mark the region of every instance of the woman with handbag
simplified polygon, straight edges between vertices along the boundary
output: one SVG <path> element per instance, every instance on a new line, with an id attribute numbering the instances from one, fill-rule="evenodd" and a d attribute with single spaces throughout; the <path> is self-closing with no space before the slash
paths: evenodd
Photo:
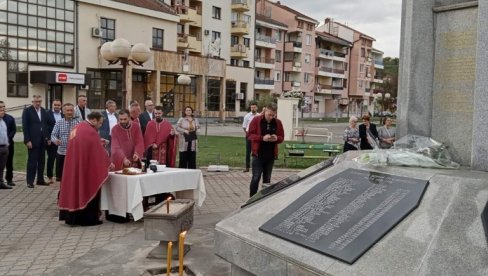
<path id="1" fill-rule="evenodd" d="M 199 123 L 197 119 L 193 117 L 193 107 L 187 106 L 184 111 L 184 115 L 178 120 L 176 129 L 179 134 L 179 168 L 196 169 L 196 153 L 198 144 L 197 135 L 197 131 L 200 127 Z"/>

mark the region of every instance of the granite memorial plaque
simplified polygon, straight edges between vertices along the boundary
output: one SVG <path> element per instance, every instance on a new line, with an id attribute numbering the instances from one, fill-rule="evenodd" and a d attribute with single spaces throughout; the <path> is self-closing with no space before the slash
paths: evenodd
<path id="1" fill-rule="evenodd" d="M 332 166 L 333 166 L 333 159 L 329 159 L 321 162 L 310 167 L 296 174 L 290 176 L 261 190 L 248 200 L 245 204 L 240 207 L 243 208 L 261 200 L 284 189 L 292 186 L 300 181 L 305 179 Z"/>
<path id="2" fill-rule="evenodd" d="M 428 184 L 428 180 L 423 180 L 355 169 L 348 169 L 319 183 L 291 204 L 260 227 L 260 230 L 343 261 L 352 264 L 414 209 L 418 206 Z"/>
<path id="3" fill-rule="evenodd" d="M 431 137 L 447 144 L 456 162 L 469 165 L 471 157 L 472 139 L 467 136 L 458 134 L 471 134 L 473 130 L 473 106 L 476 71 L 477 7 L 461 9 L 436 13 L 434 84 L 433 88 L 432 127 Z M 445 125 L 457 126 L 453 128 Z"/>

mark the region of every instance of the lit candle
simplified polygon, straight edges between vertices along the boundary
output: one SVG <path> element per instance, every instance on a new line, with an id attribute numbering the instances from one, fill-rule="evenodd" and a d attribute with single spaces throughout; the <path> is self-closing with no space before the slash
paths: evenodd
<path id="1" fill-rule="evenodd" d="M 170 241 L 168 242 L 167 253 L 167 275 L 169 276 L 170 274 L 171 268 L 172 252 L 172 242 Z"/>
<path id="2" fill-rule="evenodd" d="M 187 232 L 185 231 L 183 232 L 181 232 L 179 236 L 179 276 L 183 276 L 183 267 L 184 249 L 184 243 L 185 237 Z"/>
<path id="3" fill-rule="evenodd" d="M 166 205 L 167 207 L 167 214 L 169 214 L 170 207 L 170 203 L 171 197 L 169 197 L 168 196 Z"/>

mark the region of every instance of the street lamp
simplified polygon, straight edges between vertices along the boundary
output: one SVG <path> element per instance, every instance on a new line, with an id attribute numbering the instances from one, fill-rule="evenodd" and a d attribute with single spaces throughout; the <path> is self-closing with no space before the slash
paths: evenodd
<path id="1" fill-rule="evenodd" d="M 102 45 L 100 49 L 100 53 L 103 59 L 107 60 L 110 65 L 117 64 L 119 61 L 122 66 L 122 101 L 122 105 L 125 109 L 127 106 L 127 72 L 127 67 L 131 63 L 139 66 L 143 66 L 143 63 L 150 59 L 151 55 L 151 52 L 148 46 L 142 43 L 138 43 L 132 46 L 131 46 L 130 42 L 122 38 L 118 38 L 111 42 L 107 42 Z"/>

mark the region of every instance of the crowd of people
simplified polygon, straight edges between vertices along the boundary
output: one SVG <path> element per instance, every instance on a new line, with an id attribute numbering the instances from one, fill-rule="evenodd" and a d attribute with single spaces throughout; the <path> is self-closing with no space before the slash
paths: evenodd
<path id="1" fill-rule="evenodd" d="M 149 160 L 157 160 L 159 164 L 176 167 L 177 149 L 180 157 L 179 168 L 196 169 L 197 132 L 200 126 L 197 119 L 193 117 L 193 110 L 189 105 L 175 127 L 163 117 L 163 110 L 161 106 L 155 106 L 151 100 L 145 101 L 145 110 L 141 111 L 138 101 L 131 101 L 128 110 L 122 108 L 117 112 L 116 102 L 112 100 L 106 101 L 106 109 L 101 112 L 92 112 L 87 106 L 87 97 L 81 94 L 77 100 L 77 104 L 63 103 L 59 100 L 52 101 L 52 108 L 47 110 L 42 107 L 42 97 L 35 94 L 32 99 L 32 105 L 24 109 L 22 116 L 22 126 L 27 153 L 26 183 L 28 188 L 33 188 L 37 185 L 48 186 L 56 181 L 60 182 L 58 201 L 60 212 L 60 219 L 71 225 L 95 225 L 101 223 L 99 206 L 100 188 L 107 179 L 110 171 L 116 171 L 131 167 L 138 168 L 148 167 Z M 15 185 L 13 178 L 14 137 L 16 133 L 15 118 L 5 113 L 5 103 L 0 100 L 0 189 L 12 189 Z M 47 162 L 47 182 L 44 176 L 44 171 Z M 7 174 L 4 182 L 3 174 L 5 167 Z"/>
<path id="2" fill-rule="evenodd" d="M 101 112 L 92 112 L 87 106 L 87 98 L 83 95 L 78 96 L 77 105 L 54 100 L 51 109 L 45 110 L 42 106 L 42 97 L 34 94 L 31 105 L 22 112 L 22 126 L 25 144 L 28 150 L 26 180 L 28 188 L 34 188 L 34 182 L 38 185 L 49 185 L 57 181 L 61 182 L 58 203 L 60 210 L 60 219 L 71 225 L 92 225 L 102 223 L 99 219 L 99 208 L 100 188 L 106 180 L 111 169 L 117 171 L 127 168 L 147 168 L 151 159 L 170 167 L 176 167 L 176 158 L 179 154 L 179 168 L 196 169 L 196 152 L 198 148 L 197 132 L 200 127 L 198 119 L 194 117 L 192 107 L 187 106 L 175 126 L 163 117 L 163 107 L 155 106 L 151 100 L 145 100 L 143 112 L 137 101 L 131 101 L 128 110 L 122 108 L 117 112 L 116 101 L 107 100 L 105 110 Z M 242 125 L 246 142 L 245 173 L 252 169 L 252 176 L 250 186 L 250 197 L 257 193 L 261 178 L 264 185 L 270 183 L 274 162 L 278 156 L 278 145 L 284 141 L 284 130 L 281 121 L 276 117 L 277 107 L 274 103 L 269 104 L 259 114 L 257 103 L 250 103 L 250 111 L 245 117 Z M 382 127 L 377 128 L 368 115 L 364 115 L 362 124 L 358 126 L 358 119 L 352 115 L 344 132 L 344 152 L 351 150 L 364 150 L 376 148 L 388 149 L 394 144 L 396 132 L 389 117 L 384 118 Z M 5 113 L 5 103 L 0 100 L 0 189 L 10 189 L 14 186 L 13 175 L 14 137 L 16 133 L 15 118 Z M 47 182 L 44 178 L 45 160 L 47 152 Z M 5 182 L 2 174 L 6 168 Z"/>
<path id="3" fill-rule="evenodd" d="M 375 124 L 371 122 L 371 119 L 369 115 L 362 116 L 363 123 L 358 126 L 358 118 L 352 115 L 349 120 L 349 124 L 346 128 L 343 135 L 344 145 L 344 152 L 351 150 L 369 150 L 377 148 L 384 149 L 388 149 L 392 147 L 395 141 L 396 133 L 396 129 L 392 125 L 392 118 L 388 117 L 384 117 L 382 120 L 383 127 L 377 128 Z"/>

